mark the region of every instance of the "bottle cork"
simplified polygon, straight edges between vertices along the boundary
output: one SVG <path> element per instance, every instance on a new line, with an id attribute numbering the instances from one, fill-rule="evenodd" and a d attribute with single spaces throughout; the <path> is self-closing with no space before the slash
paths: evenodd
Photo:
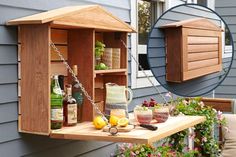
<path id="1" fill-rule="evenodd" d="M 78 74 L 78 69 L 77 65 L 73 65 L 72 69 L 75 75 L 77 76 Z"/>

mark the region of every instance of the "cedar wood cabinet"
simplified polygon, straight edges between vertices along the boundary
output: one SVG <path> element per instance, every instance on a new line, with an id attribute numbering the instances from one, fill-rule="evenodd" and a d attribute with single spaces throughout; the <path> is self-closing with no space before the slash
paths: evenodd
<path id="1" fill-rule="evenodd" d="M 206 19 L 202 18 L 197 18 L 168 24 L 158 28 L 164 29 L 165 38 L 166 46 L 166 80 L 170 82 L 175 82 L 179 83 L 199 77 L 209 74 L 221 71 L 222 69 L 222 39 L 221 35 L 223 30 L 218 26 L 212 22 Z"/>
<path id="2" fill-rule="evenodd" d="M 56 53 L 50 46 L 51 41 L 53 42 L 66 59 L 70 66 L 74 65 L 78 65 L 78 78 L 94 101 L 102 111 L 104 107 L 105 91 L 104 84 L 108 82 L 113 82 L 118 84 L 127 86 L 128 82 L 127 77 L 127 67 L 128 63 L 127 56 L 127 48 L 119 41 L 122 40 L 127 44 L 127 33 L 136 31 L 127 24 L 111 14 L 101 7 L 97 5 L 88 5 L 86 6 L 73 6 L 61 8 L 21 18 L 8 21 L 7 25 L 18 25 L 19 31 L 19 118 L 19 131 L 29 133 L 49 135 L 51 131 L 50 124 L 50 77 L 56 74 L 65 76 L 65 83 L 71 83 L 72 79 L 65 66 Z M 96 40 L 104 42 L 106 47 L 119 48 L 121 49 L 120 69 L 102 70 L 95 70 L 95 58 L 94 49 Z M 91 121 L 94 113 L 93 108 L 85 96 L 84 101 L 82 115 L 82 121 Z"/>

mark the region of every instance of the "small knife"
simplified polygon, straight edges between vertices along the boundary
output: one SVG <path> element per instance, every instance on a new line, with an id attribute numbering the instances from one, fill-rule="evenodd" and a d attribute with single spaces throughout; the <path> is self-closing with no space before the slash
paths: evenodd
<path id="1" fill-rule="evenodd" d="M 134 129 L 137 125 L 138 126 L 145 128 L 149 130 L 155 131 L 159 128 L 158 127 L 150 124 L 143 124 L 135 123 L 137 124 L 133 123 L 134 124 L 129 123 L 132 125 L 134 125 Z"/>
<path id="2" fill-rule="evenodd" d="M 149 130 L 155 131 L 159 128 L 158 127 L 150 124 L 139 124 L 139 126 L 145 128 Z"/>

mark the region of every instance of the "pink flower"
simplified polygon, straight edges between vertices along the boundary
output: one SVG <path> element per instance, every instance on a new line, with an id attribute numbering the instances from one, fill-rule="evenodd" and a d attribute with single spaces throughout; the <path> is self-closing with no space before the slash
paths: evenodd
<path id="1" fill-rule="evenodd" d="M 130 157 L 135 157 L 136 155 L 132 150 L 130 154 L 132 156 Z"/>
<path id="2" fill-rule="evenodd" d="M 201 101 L 199 104 L 202 109 L 204 107 L 204 103 Z"/>
<path id="3" fill-rule="evenodd" d="M 219 120 L 223 120 L 223 116 L 221 111 L 218 111 L 217 114 L 217 119 Z"/>
<path id="4" fill-rule="evenodd" d="M 203 137 L 202 140 L 202 142 L 207 142 L 207 138 L 205 137 Z"/>
<path id="5" fill-rule="evenodd" d="M 187 105 L 188 103 L 188 101 L 186 100 L 184 100 L 182 101 L 184 105 Z"/>
<path id="6" fill-rule="evenodd" d="M 186 151 L 189 151 L 190 149 L 187 145 L 185 148 Z"/>
<path id="7" fill-rule="evenodd" d="M 168 93 L 167 92 L 165 96 L 171 98 L 172 98 L 172 94 L 173 93 L 169 92 Z"/>
<path id="8" fill-rule="evenodd" d="M 159 153 L 158 152 L 157 157 L 161 157 L 161 153 Z"/>
<path id="9" fill-rule="evenodd" d="M 131 144 L 130 142 L 128 145 L 128 148 L 132 148 L 133 146 L 132 142 Z"/>
<path id="10" fill-rule="evenodd" d="M 192 139 L 194 139 L 196 135 L 195 132 L 193 132 L 189 134 L 189 138 Z"/>

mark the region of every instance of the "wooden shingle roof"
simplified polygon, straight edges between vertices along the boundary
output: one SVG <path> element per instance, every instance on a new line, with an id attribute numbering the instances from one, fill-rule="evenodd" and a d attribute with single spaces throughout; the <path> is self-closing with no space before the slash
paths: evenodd
<path id="1" fill-rule="evenodd" d="M 168 24 L 158 27 L 161 28 L 168 28 L 181 27 L 190 28 L 203 29 L 219 31 L 222 31 L 222 29 L 214 23 L 211 21 L 207 19 L 203 18 L 192 18 L 194 19 L 190 19 L 181 21 Z"/>
<path id="2" fill-rule="evenodd" d="M 98 5 L 83 5 L 81 6 L 70 6 L 52 10 L 29 16 L 11 20 L 7 22 L 7 25 L 12 25 L 33 24 L 38 24 L 51 23 L 53 27 L 54 26 L 56 27 L 77 28 L 92 28 L 100 30 L 122 31 L 123 32 L 136 32 L 135 29 L 123 21 L 113 15 L 100 6 Z"/>

